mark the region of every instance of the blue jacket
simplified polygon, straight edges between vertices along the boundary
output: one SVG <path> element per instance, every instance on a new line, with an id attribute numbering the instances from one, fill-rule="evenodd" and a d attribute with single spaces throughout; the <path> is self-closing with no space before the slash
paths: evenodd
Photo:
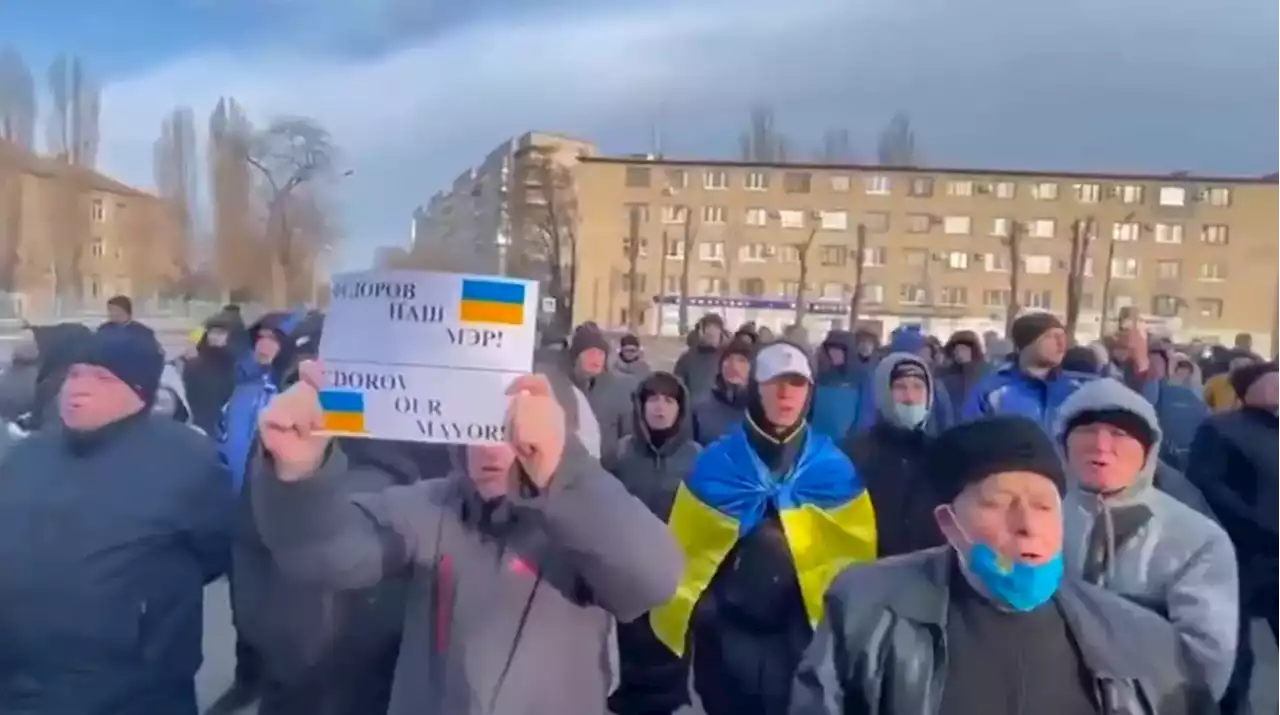
<path id="1" fill-rule="evenodd" d="M 1160 458 L 1174 469 L 1181 471 L 1186 469 L 1189 451 L 1196 432 L 1202 422 L 1210 413 L 1201 395 L 1193 389 L 1166 381 L 1152 381 L 1150 387 L 1143 391 L 1146 396 L 1154 395 L 1153 404 L 1163 436 Z"/>
<path id="2" fill-rule="evenodd" d="M 271 366 L 264 366 L 257 363 L 251 354 L 243 356 L 237 361 L 235 386 L 231 395 L 224 407 L 218 436 L 219 454 L 231 475 L 232 484 L 237 494 L 243 484 L 257 436 L 257 422 L 260 409 L 279 391 L 278 378 L 293 360 L 294 347 L 290 336 L 303 318 L 302 314 L 273 313 L 265 317 L 249 329 L 250 338 L 255 339 L 258 332 L 265 328 L 275 330 L 280 338 L 281 349 Z"/>
<path id="3" fill-rule="evenodd" d="M 996 414 L 1018 414 L 1036 420 L 1048 434 L 1053 435 L 1058 411 L 1063 403 L 1081 385 L 1098 377 L 1092 374 L 1072 371 L 1054 370 L 1043 380 L 1027 374 L 1014 362 L 1006 362 L 978 382 L 966 399 L 960 413 L 962 422 Z"/>
<path id="4" fill-rule="evenodd" d="M 853 358 L 854 354 L 853 335 L 845 331 L 832 331 L 817 352 L 815 360 L 818 370 L 809 419 L 813 429 L 838 443 L 858 422 L 862 408 L 863 389 L 866 379 L 864 367 Z M 825 353 L 828 347 L 838 347 L 845 350 L 846 361 L 840 366 L 831 365 Z"/>
<path id="5" fill-rule="evenodd" d="M 928 420 L 925 424 L 926 433 L 936 435 L 952 425 L 954 412 L 950 396 L 946 389 L 934 389 L 932 397 L 933 402 Z M 886 354 L 901 353 L 909 353 L 919 356 L 926 346 L 927 339 L 915 326 L 900 327 L 893 332 Z M 877 422 L 877 411 L 874 398 L 860 400 L 857 424 L 857 429 L 868 429 Z M 875 395 L 877 389 L 873 381 L 874 369 L 866 370 L 863 377 L 862 395 Z M 933 385 L 939 384 L 930 367 Z"/>

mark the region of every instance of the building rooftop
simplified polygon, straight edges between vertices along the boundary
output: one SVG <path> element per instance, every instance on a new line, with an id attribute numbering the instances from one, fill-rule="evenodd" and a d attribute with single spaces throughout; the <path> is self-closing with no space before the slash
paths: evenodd
<path id="1" fill-rule="evenodd" d="M 47 178 L 75 178 L 93 189 L 109 193 L 127 196 L 154 198 L 153 194 L 127 185 L 89 168 L 69 165 L 53 158 L 41 156 L 18 148 L 0 139 L 0 163 L 9 166 L 15 165 L 23 172 Z"/>

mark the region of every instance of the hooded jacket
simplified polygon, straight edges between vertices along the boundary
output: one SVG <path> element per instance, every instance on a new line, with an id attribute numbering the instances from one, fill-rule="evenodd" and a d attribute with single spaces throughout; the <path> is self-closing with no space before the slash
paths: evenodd
<path id="1" fill-rule="evenodd" d="M 1194 390 L 1203 400 L 1203 377 L 1202 370 L 1198 362 L 1182 352 L 1171 353 L 1172 359 L 1169 369 L 1169 380 L 1173 383 Z M 1182 364 L 1187 364 L 1191 369 L 1191 373 L 1185 378 L 1179 378 L 1177 374 L 1177 367 Z"/>
<path id="2" fill-rule="evenodd" d="M 276 563 L 294 579 L 342 590 L 368 588 L 393 575 L 404 573 L 412 580 L 388 715 L 417 715 L 428 711 L 461 715 L 544 715 L 548 713 L 602 713 L 611 679 L 606 654 L 612 616 L 629 622 L 671 597 L 683 568 L 679 550 L 666 527 L 598 464 L 572 436 L 548 488 L 538 491 L 518 472 L 513 492 L 498 502 L 484 502 L 462 475 L 356 495 L 345 494 L 339 485 L 372 470 L 351 465 L 338 448 L 307 481 L 281 483 L 268 468 L 254 474 L 254 516 Z"/>
<path id="3" fill-rule="evenodd" d="M 942 349 L 949 362 L 937 370 L 938 381 L 947 394 L 953 412 L 949 417 L 949 423 L 953 424 L 961 420 L 958 410 L 964 403 L 970 391 L 990 370 L 980 338 L 971 331 L 959 331 L 951 335 Z M 954 361 L 955 347 L 962 344 L 968 346 L 971 352 L 970 362 L 962 364 Z"/>
<path id="4" fill-rule="evenodd" d="M 815 430 L 838 442 L 843 439 L 858 420 L 865 381 L 864 371 L 856 360 L 856 342 L 853 334 L 843 330 L 834 330 L 829 332 L 815 356 L 817 371 L 810 413 L 810 422 Z M 832 349 L 843 350 L 845 361 L 839 366 L 831 364 L 828 352 Z"/>
<path id="5" fill-rule="evenodd" d="M 575 367 L 579 352 L 591 346 L 583 344 L 576 338 L 567 355 L 568 363 L 566 370 L 574 386 L 584 394 L 598 426 L 600 439 L 600 453 L 607 462 L 617 455 L 619 440 L 629 432 L 631 425 L 631 404 L 630 395 L 635 382 L 633 378 L 616 374 L 606 369 L 591 378 L 583 374 Z"/>
<path id="6" fill-rule="evenodd" d="M 1118 494 L 1102 498 L 1073 482 L 1064 501 L 1064 558 L 1069 570 L 1089 581 L 1128 598 L 1165 617 L 1173 625 L 1215 696 L 1222 696 L 1234 666 L 1237 642 L 1239 600 L 1236 563 L 1230 539 L 1218 525 L 1154 486 L 1153 481 L 1159 458 L 1161 430 L 1151 403 L 1119 382 L 1105 377 L 1082 386 L 1060 406 L 1055 434 L 1065 444 L 1067 427 L 1078 415 L 1091 411 L 1122 410 L 1142 418 L 1156 437 L 1133 484 Z"/>
<path id="7" fill-rule="evenodd" d="M 1147 391 L 1154 397 L 1153 403 L 1163 434 L 1160 458 L 1169 465 L 1179 470 L 1185 470 L 1189 451 L 1197 429 L 1209 415 L 1209 410 L 1199 394 L 1194 390 L 1167 380 L 1155 381 Z"/>
<path id="8" fill-rule="evenodd" d="M 725 381 L 722 372 L 723 361 L 729 349 L 717 356 L 719 360 L 713 386 L 709 393 L 697 399 L 690 391 L 690 396 L 693 401 L 692 426 L 694 439 L 704 447 L 709 445 L 728 433 L 743 420 L 747 406 L 748 391 L 746 386 L 735 386 Z"/>
<path id="9" fill-rule="evenodd" d="M 893 353 L 883 358 L 876 367 L 869 384 L 875 389 L 872 398 L 876 408 L 876 419 L 869 429 L 847 435 L 842 445 L 866 487 L 875 511 L 879 557 L 887 557 L 942 545 L 944 540 L 933 516 L 933 510 L 940 502 L 930 480 L 931 475 L 923 470 L 923 459 L 932 437 L 923 425 L 905 425 L 894 409 L 890 377 L 894 369 L 905 363 L 917 364 L 927 373 L 929 410 L 934 409 L 932 398 L 937 389 L 923 360 L 910 353 Z"/>
<path id="10" fill-rule="evenodd" d="M 243 339 L 234 332 L 235 326 L 228 318 L 220 316 L 208 321 L 196 344 L 196 354 L 184 362 L 182 376 L 192 413 L 192 422 L 211 436 L 217 435 L 223 407 L 229 401 L 236 384 L 236 342 Z M 208 331 L 211 327 L 227 330 L 227 345 L 222 347 L 211 346 L 208 342 Z"/>
<path id="11" fill-rule="evenodd" d="M 689 337 L 687 348 L 676 361 L 673 372 L 686 385 L 692 400 L 696 403 L 712 390 L 715 384 L 715 378 L 719 373 L 719 354 L 720 346 L 704 344 L 701 340 L 701 320 L 699 327 Z"/>
<path id="12" fill-rule="evenodd" d="M 675 379 L 671 373 L 659 372 L 646 379 L 632 394 L 633 410 L 633 431 L 621 440 L 618 457 L 611 467 L 612 472 L 630 493 L 638 498 L 655 514 L 665 521 L 669 516 L 679 485 L 690 474 L 701 448 L 692 438 L 692 421 L 687 389 L 681 383 L 682 394 L 679 400 L 679 411 L 675 431 L 659 446 L 654 445 L 644 417 L 644 406 L 641 400 L 649 383 L 660 375 Z"/>
<path id="13" fill-rule="evenodd" d="M 893 332 L 887 354 L 904 353 L 919 356 L 928 345 L 927 338 L 915 327 L 900 327 Z M 935 435 L 950 427 L 953 410 L 950 397 L 945 390 L 934 390 L 931 395 L 932 403 L 929 419 L 926 423 L 926 431 Z M 875 399 L 863 399 L 861 403 L 858 425 L 860 430 L 867 428 L 876 422 L 877 408 Z M 874 372 L 868 372 L 863 390 L 864 395 L 874 395 L 877 388 L 873 383 Z M 932 366 L 927 364 L 922 357 L 921 362 L 929 372 L 931 381 L 936 383 L 936 374 Z"/>

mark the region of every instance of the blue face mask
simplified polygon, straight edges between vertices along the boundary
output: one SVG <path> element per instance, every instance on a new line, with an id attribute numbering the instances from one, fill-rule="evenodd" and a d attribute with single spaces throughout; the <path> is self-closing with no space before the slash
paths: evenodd
<path id="1" fill-rule="evenodd" d="M 898 423 L 903 427 L 914 429 L 925 423 L 928 417 L 928 407 L 925 403 L 913 404 L 906 404 L 894 402 L 893 407 L 893 412 Z"/>
<path id="2" fill-rule="evenodd" d="M 1019 561 L 1010 562 L 997 554 L 989 545 L 978 543 L 970 548 L 967 561 L 970 572 L 978 579 L 989 594 L 1019 612 L 1031 611 L 1047 602 L 1057 591 L 1063 578 L 1064 564 L 1061 552 L 1045 563 L 1037 565 Z"/>

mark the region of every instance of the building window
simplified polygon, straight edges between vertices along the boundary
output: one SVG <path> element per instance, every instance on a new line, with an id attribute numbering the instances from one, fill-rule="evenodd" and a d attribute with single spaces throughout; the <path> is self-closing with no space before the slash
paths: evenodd
<path id="1" fill-rule="evenodd" d="M 635 276 L 635 290 L 638 292 L 643 292 L 646 290 L 647 276 L 643 273 L 637 273 Z M 622 275 L 622 290 L 625 292 L 631 292 L 632 288 L 631 275 L 628 271 Z"/>
<path id="2" fill-rule="evenodd" d="M 767 249 L 766 244 L 760 243 L 751 243 L 739 247 L 738 254 L 738 260 L 741 262 L 762 262 L 766 260 L 767 256 Z"/>
<path id="3" fill-rule="evenodd" d="M 829 281 L 823 283 L 821 289 L 821 297 L 824 299 L 842 299 L 845 297 L 846 287 L 842 282 Z"/>
<path id="4" fill-rule="evenodd" d="M 1043 310 L 1052 310 L 1052 292 L 1048 290 L 1026 290 L 1023 295 L 1022 307 L 1027 308 Z"/>
<path id="5" fill-rule="evenodd" d="M 1032 185 L 1032 198 L 1036 200 L 1045 201 L 1050 201 L 1057 200 L 1058 196 L 1058 184 L 1053 182 L 1040 182 Z"/>
<path id="6" fill-rule="evenodd" d="M 1016 186 L 1015 182 L 1003 181 L 995 183 L 995 196 L 1000 199 L 1012 199 L 1016 197 Z"/>
<path id="7" fill-rule="evenodd" d="M 1081 203 L 1087 203 L 1091 204 L 1098 203 L 1101 197 L 1101 185 L 1094 183 L 1080 183 L 1073 186 L 1076 200 Z"/>
<path id="8" fill-rule="evenodd" d="M 983 303 L 984 307 L 993 308 L 1008 307 L 1010 300 L 1009 301 L 1010 292 L 1006 289 L 989 289 L 983 291 Z"/>
<path id="9" fill-rule="evenodd" d="M 745 212 L 745 222 L 747 226 L 763 227 L 768 225 L 769 213 L 767 209 L 761 208 L 748 208 Z"/>
<path id="10" fill-rule="evenodd" d="M 1054 237 L 1056 233 L 1056 220 L 1052 219 L 1036 219 L 1028 222 L 1029 235 L 1035 238 L 1050 239 Z"/>
<path id="11" fill-rule="evenodd" d="M 933 216 L 926 214 L 907 214 L 907 232 L 912 233 L 928 233 L 932 227 L 933 221 Z"/>
<path id="12" fill-rule="evenodd" d="M 1204 225 L 1201 234 L 1201 242 L 1210 245 L 1227 245 L 1229 241 L 1229 229 L 1227 225 L 1220 224 Z"/>
<path id="13" fill-rule="evenodd" d="M 91 217 L 93 221 L 98 223 L 105 222 L 106 218 L 105 205 L 102 199 L 93 199 L 91 203 Z"/>
<path id="14" fill-rule="evenodd" d="M 870 232 L 875 233 L 879 233 L 888 232 L 890 225 L 890 215 L 886 212 L 868 212 L 863 215 L 862 225 Z"/>
<path id="15" fill-rule="evenodd" d="M 701 242 L 698 247 L 699 249 L 699 260 L 709 262 L 722 262 L 724 259 L 724 242 Z"/>
<path id="16" fill-rule="evenodd" d="M 798 210 L 779 210 L 780 225 L 784 228 L 804 228 L 805 224 L 804 211 Z"/>
<path id="17" fill-rule="evenodd" d="M 769 174 L 764 172 L 748 172 L 746 179 L 745 187 L 747 190 L 760 191 L 766 191 L 769 187 Z"/>
<path id="18" fill-rule="evenodd" d="M 1184 187 L 1170 186 L 1160 186 L 1158 197 L 1159 205 L 1164 206 L 1185 206 L 1186 202 L 1186 190 Z"/>
<path id="19" fill-rule="evenodd" d="M 824 266 L 839 267 L 845 265 L 846 261 L 847 252 L 845 247 L 840 245 L 824 245 L 820 247 L 820 263 Z"/>
<path id="20" fill-rule="evenodd" d="M 1205 282 L 1220 282 L 1226 280 L 1227 273 L 1225 265 L 1217 263 L 1206 263 L 1199 266 L 1199 280 Z"/>
<path id="21" fill-rule="evenodd" d="M 946 187 L 946 192 L 948 196 L 957 197 L 969 197 L 973 195 L 974 191 L 974 182 L 967 180 L 961 180 L 959 181 L 948 181 Z"/>
<path id="22" fill-rule="evenodd" d="M 648 254 L 649 242 L 647 238 L 641 238 L 638 243 L 637 258 L 647 258 Z M 622 242 L 622 254 L 624 258 L 630 258 L 631 254 L 631 240 L 630 236 L 624 236 Z"/>
<path id="23" fill-rule="evenodd" d="M 911 179 L 909 186 L 908 195 L 912 197 L 927 198 L 933 196 L 934 184 L 933 179 L 929 177 L 916 177 Z"/>
<path id="24" fill-rule="evenodd" d="M 1156 243 L 1169 244 L 1179 244 L 1183 243 L 1184 227 L 1180 224 L 1157 223 L 1155 227 L 1155 235 L 1154 239 Z"/>
<path id="25" fill-rule="evenodd" d="M 765 285 L 763 279 L 759 278 L 744 278 L 739 281 L 739 294 L 746 297 L 759 297 L 764 295 L 765 291 Z"/>
<path id="26" fill-rule="evenodd" d="M 969 267 L 969 261 L 970 257 L 969 253 L 961 251 L 952 251 L 947 254 L 946 259 L 946 264 L 949 269 L 956 270 L 967 270 Z"/>
<path id="27" fill-rule="evenodd" d="M 676 189 L 678 190 L 687 188 L 688 182 L 688 172 L 683 169 L 677 169 L 673 168 L 665 170 L 665 175 L 667 184 L 667 188 Z"/>
<path id="28" fill-rule="evenodd" d="M 718 296 L 727 293 L 727 283 L 725 279 L 718 277 L 702 277 L 698 279 L 698 294 L 708 296 Z"/>
<path id="29" fill-rule="evenodd" d="M 1113 223 L 1112 240 L 1118 242 L 1134 242 L 1139 240 L 1141 232 L 1141 224 L 1136 222 L 1129 222 L 1125 223 Z"/>
<path id="30" fill-rule="evenodd" d="M 1010 235 L 1010 219 L 1002 217 L 992 218 L 991 228 L 988 234 L 992 236 L 1007 237 Z"/>
<path id="31" fill-rule="evenodd" d="M 683 260 L 685 253 L 685 244 L 684 240 L 678 238 L 676 239 L 667 239 L 664 254 L 667 259 L 676 260 Z"/>
<path id="32" fill-rule="evenodd" d="M 1023 258 L 1023 272 L 1030 275 L 1046 275 L 1052 272 L 1053 266 L 1053 257 L 1046 255 L 1028 255 Z"/>
<path id="33" fill-rule="evenodd" d="M 727 210 L 724 206 L 704 206 L 701 211 L 702 217 L 702 222 L 708 224 L 726 224 Z"/>
<path id="34" fill-rule="evenodd" d="M 94 238 L 90 245 L 90 255 L 96 258 L 102 258 L 105 254 L 105 248 L 104 241 L 100 238 Z"/>
<path id="35" fill-rule="evenodd" d="M 1132 279 L 1137 277 L 1139 273 L 1139 261 L 1135 258 L 1114 258 L 1111 263 L 1111 276 L 1115 278 Z"/>
<path id="36" fill-rule="evenodd" d="M 939 304 L 945 306 L 966 306 L 968 303 L 967 288 L 963 287 L 949 286 L 944 286 L 939 293 Z"/>
<path id="37" fill-rule="evenodd" d="M 885 247 L 867 247 L 863 249 L 862 258 L 862 263 L 863 267 L 882 267 L 886 264 L 887 250 Z"/>
<path id="38" fill-rule="evenodd" d="M 1223 311 L 1223 301 L 1219 299 L 1196 299 L 1196 306 L 1197 314 L 1203 318 L 1221 318 Z"/>
<path id="39" fill-rule="evenodd" d="M 943 225 L 944 233 L 950 235 L 969 235 L 971 231 L 971 218 L 968 216 L 946 216 L 943 220 Z"/>
<path id="40" fill-rule="evenodd" d="M 988 253 L 984 255 L 985 270 L 988 272 L 1008 272 L 1010 267 L 1010 259 L 1008 253 Z"/>
<path id="41" fill-rule="evenodd" d="M 786 245 L 778 247 L 780 261 L 784 263 L 797 264 L 800 262 L 800 251 L 798 247 L 794 245 Z"/>
<path id="42" fill-rule="evenodd" d="M 790 299 L 793 299 L 797 297 L 799 293 L 799 282 L 794 280 L 782 280 L 779 285 L 780 287 L 780 295 Z"/>
<path id="43" fill-rule="evenodd" d="M 1157 277 L 1161 280 L 1178 280 L 1181 276 L 1181 262 L 1176 260 L 1161 260 L 1157 262 Z"/>
<path id="44" fill-rule="evenodd" d="M 837 211 L 821 211 L 819 214 L 821 228 L 827 230 L 847 230 L 848 226 L 848 215 L 847 211 L 839 210 Z"/>
<path id="45" fill-rule="evenodd" d="M 1181 300 L 1175 296 L 1165 295 L 1155 295 L 1152 301 L 1152 311 L 1155 316 L 1160 317 L 1176 317 L 1179 313 L 1181 305 Z"/>
<path id="46" fill-rule="evenodd" d="M 1215 207 L 1227 207 L 1231 205 L 1231 189 L 1221 187 L 1202 190 L 1200 196 L 1201 201 Z"/>
<path id="47" fill-rule="evenodd" d="M 784 182 L 783 187 L 785 192 L 789 194 L 805 194 L 810 193 L 812 176 L 807 172 L 786 172 L 784 175 Z"/>
<path id="48" fill-rule="evenodd" d="M 927 291 L 925 286 L 918 284 L 900 284 L 899 301 L 901 305 L 924 305 L 927 300 Z"/>
<path id="49" fill-rule="evenodd" d="M 728 188 L 728 177 L 727 172 L 720 170 L 705 170 L 703 176 L 703 188 L 709 190 L 723 190 Z"/>
<path id="50" fill-rule="evenodd" d="M 906 249 L 904 253 L 906 264 L 911 267 L 923 267 L 927 264 L 929 257 L 929 251 L 922 249 Z"/>
<path id="51" fill-rule="evenodd" d="M 664 294 L 677 296 L 681 295 L 681 276 L 677 275 L 667 275 L 664 279 Z"/>
<path id="52" fill-rule="evenodd" d="M 662 222 L 666 224 L 681 224 L 685 223 L 689 215 L 687 206 L 681 205 L 667 205 L 663 207 Z"/>
<path id="53" fill-rule="evenodd" d="M 1142 203 L 1144 195 L 1144 187 L 1140 185 L 1134 185 L 1128 184 L 1115 187 L 1114 191 L 1116 196 L 1125 204 L 1138 204 Z"/>
<path id="54" fill-rule="evenodd" d="M 636 188 L 644 188 L 650 186 L 651 176 L 651 170 L 647 167 L 627 167 L 625 174 L 625 183 L 627 187 Z"/>
<path id="55" fill-rule="evenodd" d="M 884 299 L 884 286 L 880 284 L 864 284 L 861 290 L 860 299 L 861 305 L 879 305 L 883 303 Z"/>
<path id="56" fill-rule="evenodd" d="M 851 178 L 847 175 L 833 175 L 829 178 L 831 190 L 834 192 L 848 192 L 851 187 Z"/>
<path id="57" fill-rule="evenodd" d="M 864 187 L 865 193 L 869 195 L 886 196 L 891 194 L 891 182 L 889 177 L 884 175 L 871 175 L 864 178 Z"/>
<path id="58" fill-rule="evenodd" d="M 1094 273 L 1094 259 L 1091 257 L 1085 257 L 1082 269 L 1082 275 L 1085 277 L 1093 277 Z"/>

